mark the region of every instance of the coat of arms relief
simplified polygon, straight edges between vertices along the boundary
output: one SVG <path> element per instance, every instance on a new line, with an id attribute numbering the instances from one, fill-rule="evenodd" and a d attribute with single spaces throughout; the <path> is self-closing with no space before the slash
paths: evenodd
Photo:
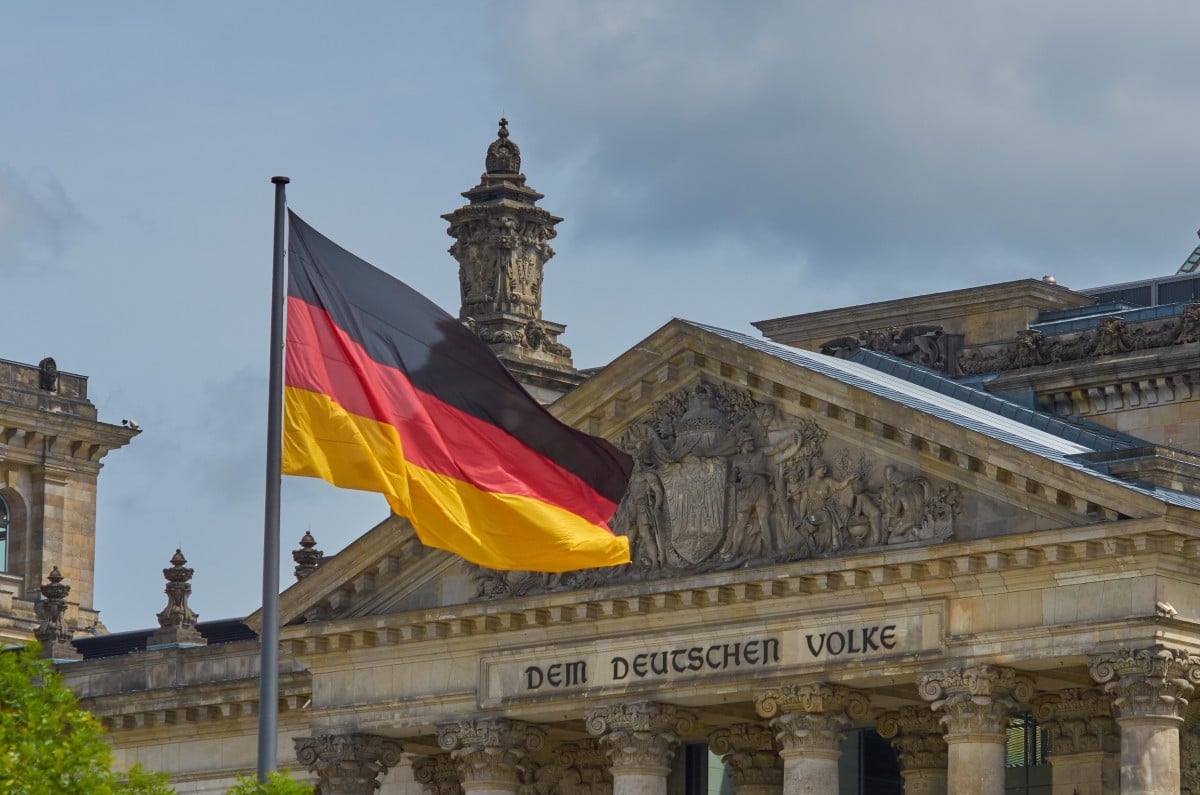
<path id="1" fill-rule="evenodd" d="M 493 571 L 467 564 L 477 582 L 477 598 L 499 598 L 802 560 L 903 543 L 935 543 L 952 537 L 959 508 L 958 486 L 907 473 L 892 464 L 881 465 L 866 450 L 826 449 L 826 433 L 814 419 L 788 416 L 773 403 L 755 400 L 748 391 L 703 381 L 661 399 L 617 441 L 636 461 L 629 488 L 612 521 L 612 530 L 630 538 L 632 563 L 625 566 L 559 574 Z"/>

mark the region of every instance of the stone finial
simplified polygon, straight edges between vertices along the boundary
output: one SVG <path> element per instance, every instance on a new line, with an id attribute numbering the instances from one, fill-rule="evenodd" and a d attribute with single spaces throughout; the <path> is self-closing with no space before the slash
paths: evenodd
<path id="1" fill-rule="evenodd" d="M 148 640 L 148 647 L 154 647 L 176 645 L 181 647 L 207 644 L 196 628 L 198 616 L 188 605 L 188 598 L 191 593 L 190 581 L 195 571 L 185 566 L 187 560 L 178 548 L 170 560 L 171 567 L 162 570 L 167 583 L 165 589 L 168 600 L 165 608 L 157 616 L 160 627 Z"/>
<path id="2" fill-rule="evenodd" d="M 499 124 L 498 137 L 488 148 L 485 162 L 486 172 L 490 174 L 520 174 L 521 158 L 519 148 L 515 142 L 509 140 L 508 123 L 507 118 L 501 118 Z"/>
<path id="3" fill-rule="evenodd" d="M 65 620 L 67 608 L 66 598 L 70 591 L 70 586 L 63 583 L 63 577 L 58 567 L 54 566 L 48 576 L 48 582 L 39 588 L 43 598 L 37 605 L 42 621 L 34 631 L 34 635 L 41 645 L 41 657 L 59 660 L 77 660 L 83 658 L 71 644 L 72 634 Z"/>
<path id="4" fill-rule="evenodd" d="M 316 548 L 317 542 L 308 530 L 299 542 L 299 548 L 292 552 L 292 557 L 296 564 L 294 573 L 297 580 L 301 580 L 315 571 L 323 561 L 324 552 Z"/>
<path id="5" fill-rule="evenodd" d="M 397 741 L 375 735 L 353 733 L 294 738 L 297 761 L 319 777 L 318 792 L 341 793 L 348 795 L 373 795 L 379 787 L 378 777 L 401 762 L 402 747 Z"/>

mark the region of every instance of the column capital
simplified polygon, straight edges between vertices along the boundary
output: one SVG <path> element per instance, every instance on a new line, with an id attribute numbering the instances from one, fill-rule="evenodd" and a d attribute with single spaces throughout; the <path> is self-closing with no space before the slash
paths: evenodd
<path id="1" fill-rule="evenodd" d="M 411 765 L 414 778 L 428 795 L 462 795 L 463 791 L 457 766 L 448 754 L 439 754 L 431 756 L 417 756 L 412 759 Z"/>
<path id="2" fill-rule="evenodd" d="M 943 777 L 947 766 L 948 751 L 939 717 L 927 706 L 902 706 L 898 710 L 879 712 L 876 721 L 876 729 L 883 738 L 888 739 L 897 751 L 899 766 L 907 781 L 909 772 L 921 770 L 937 770 Z"/>
<path id="3" fill-rule="evenodd" d="M 735 789 L 745 786 L 769 786 L 779 788 L 783 783 L 783 762 L 776 749 L 774 735 L 769 726 L 758 723 L 740 723 L 716 730 L 709 735 L 708 741 L 711 751 L 720 756 Z"/>
<path id="4" fill-rule="evenodd" d="M 1200 659 L 1183 650 L 1157 645 L 1140 649 L 1124 649 L 1092 657 L 1089 662 L 1089 669 L 1093 679 L 1111 696 L 1113 713 L 1118 721 L 1149 718 L 1181 722 L 1195 684 L 1200 681 Z"/>
<path id="5" fill-rule="evenodd" d="M 870 704 L 866 695 L 843 686 L 824 683 L 802 685 L 785 685 L 760 692 L 755 695 L 755 707 L 761 717 L 770 718 L 783 758 L 799 755 L 824 755 L 834 758 L 841 753 L 838 749 L 846 729 L 854 723 L 865 720 L 870 715 Z"/>
<path id="6" fill-rule="evenodd" d="M 529 755 L 541 749 L 545 741 L 545 731 L 535 725 L 504 719 L 487 719 L 462 721 L 439 725 L 437 729 L 437 741 L 439 746 L 450 753 L 457 766 L 463 790 L 485 788 L 514 789 L 520 786 Z"/>
<path id="7" fill-rule="evenodd" d="M 378 777 L 400 762 L 402 749 L 400 744 L 392 739 L 362 733 L 346 733 L 294 738 L 297 761 L 319 777 L 319 789 L 323 792 L 335 792 L 346 795 L 373 795 L 378 787 Z"/>
<path id="8" fill-rule="evenodd" d="M 585 725 L 590 734 L 598 737 L 607 751 L 614 772 L 635 772 L 665 776 L 669 771 L 674 754 L 683 737 L 694 729 L 697 720 L 694 714 L 670 705 L 651 702 L 627 703 L 588 710 L 585 714 Z"/>
<path id="9" fill-rule="evenodd" d="M 922 698 L 931 702 L 932 709 L 940 715 L 940 723 L 947 728 L 947 742 L 954 742 L 963 737 L 992 736 L 1003 736 L 1010 716 L 1020 705 L 1028 702 L 1034 694 L 1034 680 L 1019 674 L 1013 669 L 991 665 L 950 667 L 920 675 L 917 680 L 918 691 Z"/>
<path id="10" fill-rule="evenodd" d="M 1120 733 L 1111 713 L 1110 699 L 1098 688 L 1068 688 L 1039 695 L 1032 702 L 1032 713 L 1039 726 L 1045 727 L 1051 738 L 1051 755 L 1056 757 L 1076 754 L 1100 752 L 1120 753 Z"/>
<path id="11" fill-rule="evenodd" d="M 535 788 L 539 793 L 566 792 L 576 795 L 612 795 L 613 789 L 612 778 L 608 768 L 608 756 L 597 740 L 563 743 L 553 749 L 555 762 L 539 769 Z"/>

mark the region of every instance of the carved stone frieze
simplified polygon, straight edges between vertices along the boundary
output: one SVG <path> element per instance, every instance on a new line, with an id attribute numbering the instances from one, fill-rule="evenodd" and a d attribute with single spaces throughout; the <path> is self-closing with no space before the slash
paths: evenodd
<path id="1" fill-rule="evenodd" d="M 696 716 L 675 706 L 650 702 L 628 703 L 588 710 L 585 714 L 585 725 L 590 734 L 597 736 L 609 759 L 614 773 L 625 771 L 651 771 L 665 776 L 669 770 L 675 751 L 685 736 L 695 728 Z"/>
<path id="2" fill-rule="evenodd" d="M 708 742 L 710 750 L 721 757 L 730 780 L 736 789 L 745 786 L 764 786 L 783 787 L 783 762 L 776 749 L 774 733 L 768 726 L 757 723 L 740 723 L 716 730 L 709 735 Z"/>
<path id="3" fill-rule="evenodd" d="M 826 450 L 826 431 L 813 419 L 787 416 L 772 403 L 757 401 L 747 390 L 703 381 L 664 397 L 618 441 L 635 459 L 628 491 L 611 523 L 615 532 L 630 537 L 632 565 L 560 574 L 492 571 L 465 563 L 477 582 L 477 598 L 502 598 L 828 556 L 901 543 L 936 543 L 952 537 L 960 507 L 957 487 L 952 482 L 938 485 L 922 475 L 907 474 L 859 449 Z"/>
<path id="4" fill-rule="evenodd" d="M 968 375 L 993 373 L 1042 365 L 1196 342 L 1200 339 L 1200 305 L 1189 305 L 1177 317 L 1130 324 L 1119 316 L 1104 317 L 1094 328 L 1068 333 L 1047 335 L 1033 329 L 1020 329 L 1014 342 L 968 349 L 959 354 L 957 364 L 959 372 Z"/>
<path id="5" fill-rule="evenodd" d="M 496 782 L 506 785 L 520 785 L 525 779 L 525 773 L 530 770 L 529 755 L 541 749 L 545 741 L 545 732 L 539 727 L 526 723 L 504 719 L 487 719 L 455 722 L 438 726 L 437 733 L 438 746 L 451 753 L 451 757 L 457 765 L 462 784 Z"/>
<path id="6" fill-rule="evenodd" d="M 945 370 L 949 361 L 947 344 L 950 338 L 944 334 L 941 325 L 915 325 L 906 327 L 892 326 L 884 329 L 864 330 L 853 336 L 840 337 L 822 344 L 820 350 L 824 354 L 845 358 L 861 348 L 895 356 L 932 369 Z"/>
<path id="7" fill-rule="evenodd" d="M 448 754 L 440 754 L 432 756 L 418 756 L 413 758 L 411 764 L 414 778 L 428 795 L 462 795 L 462 788 L 457 765 Z"/>
<path id="8" fill-rule="evenodd" d="M 297 761 L 320 778 L 318 791 L 351 795 L 372 795 L 379 787 L 378 777 L 400 762 L 402 749 L 399 743 L 390 739 L 373 735 L 353 733 L 294 738 Z"/>
<path id="9" fill-rule="evenodd" d="M 1049 733 L 1051 753 L 1056 756 L 1095 752 L 1120 753 L 1120 733 L 1111 713 L 1110 698 L 1098 689 L 1069 688 L 1037 696 L 1032 702 L 1032 713 L 1038 724 Z"/>
<path id="10" fill-rule="evenodd" d="M 890 741 L 897 754 L 900 769 L 906 772 L 929 769 L 945 771 L 948 758 L 948 751 L 939 717 L 927 706 L 903 706 L 898 710 L 882 712 L 877 716 L 876 729 L 881 736 Z"/>
<path id="11" fill-rule="evenodd" d="M 1119 721 L 1125 718 L 1158 717 L 1182 722 L 1189 698 L 1200 678 L 1200 659 L 1182 650 L 1159 646 L 1140 649 L 1122 649 L 1116 652 L 1099 655 L 1090 660 L 1089 667 L 1092 677 L 1111 696 L 1113 713 Z"/>
<path id="12" fill-rule="evenodd" d="M 920 675 L 917 681 L 918 691 L 922 698 L 931 702 L 932 709 L 939 714 L 940 724 L 947 728 L 947 736 L 988 734 L 1003 736 L 1009 718 L 1021 705 L 1029 702 L 1034 692 L 1033 680 L 1019 674 L 1012 669 L 990 665 L 966 667 L 955 667 Z"/>

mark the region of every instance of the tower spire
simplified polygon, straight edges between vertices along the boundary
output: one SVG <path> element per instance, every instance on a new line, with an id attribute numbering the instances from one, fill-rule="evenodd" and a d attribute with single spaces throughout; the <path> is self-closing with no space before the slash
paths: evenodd
<path id="1" fill-rule="evenodd" d="M 456 240 L 448 251 L 459 264 L 461 306 L 460 319 L 488 344 L 518 380 L 539 400 L 550 403 L 584 379 L 573 366 L 570 349 L 557 341 L 565 326 L 542 318 L 542 284 L 545 265 L 555 254 L 548 242 L 556 236 L 555 226 L 564 220 L 535 205 L 544 196 L 526 185 L 526 177 L 521 172 L 521 148 L 510 138 L 507 119 L 501 117 L 496 139 L 488 146 L 481 183 L 461 194 L 469 203 L 442 217 L 450 224 L 447 233 Z"/>

